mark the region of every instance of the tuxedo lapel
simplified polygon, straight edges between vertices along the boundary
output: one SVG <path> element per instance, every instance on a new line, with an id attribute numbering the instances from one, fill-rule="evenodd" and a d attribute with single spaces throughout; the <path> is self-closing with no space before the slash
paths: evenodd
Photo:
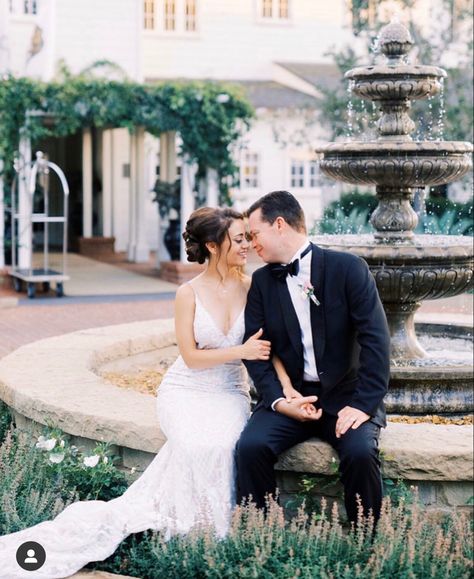
<path id="1" fill-rule="evenodd" d="M 324 298 L 323 292 L 324 288 L 324 272 L 325 268 L 324 259 L 324 254 L 321 248 L 312 244 L 311 269 L 311 282 L 314 288 L 314 293 L 316 297 L 320 302 L 319 307 L 310 299 L 310 310 L 312 334 L 314 350 L 317 364 L 322 358 L 324 351 L 325 343 L 325 339 Z"/>
<path id="2" fill-rule="evenodd" d="M 282 311 L 283 317 L 287 331 L 293 347 L 299 359 L 303 359 L 303 348 L 301 340 L 301 331 L 297 316 L 293 305 L 291 299 L 286 282 L 282 283 L 278 281 L 276 284 Z"/>

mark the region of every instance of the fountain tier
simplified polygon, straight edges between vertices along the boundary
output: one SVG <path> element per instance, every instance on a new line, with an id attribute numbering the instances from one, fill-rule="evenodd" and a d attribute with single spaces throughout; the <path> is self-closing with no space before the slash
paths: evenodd
<path id="1" fill-rule="evenodd" d="M 416 236 L 413 232 L 419 220 L 410 203 L 415 189 L 452 182 L 461 178 L 472 168 L 472 144 L 463 142 L 425 141 L 415 143 L 410 135 L 416 126 L 408 114 L 412 100 L 428 98 L 440 92 L 446 72 L 438 67 L 408 64 L 405 57 L 413 44 L 409 31 L 397 22 L 382 29 L 379 39 L 379 48 L 386 58 L 386 63 L 356 68 L 346 73 L 353 93 L 362 98 L 377 102 L 382 114 L 377 124 L 378 138 L 373 142 L 357 141 L 330 144 L 317 150 L 322 172 L 331 178 L 360 185 L 375 185 L 379 203 L 370 220 L 376 231 L 374 236 L 327 236 L 314 239 L 319 245 L 353 252 L 366 260 L 375 279 L 390 327 L 393 368 L 401 368 L 406 362 L 426 359 L 427 355 L 415 335 L 414 314 L 422 300 L 457 295 L 473 287 L 473 247 L 472 238 Z M 439 404 L 440 411 L 455 411 L 472 409 L 471 385 L 472 368 L 470 364 L 464 366 L 456 403 Z M 412 381 L 396 378 L 397 388 L 407 388 L 399 397 L 405 407 L 417 413 L 428 407 L 429 387 L 422 397 Z M 433 384 L 440 369 L 426 364 L 417 374 L 427 384 Z M 450 390 L 448 381 L 441 387 L 441 397 Z M 394 389 L 394 370 L 390 387 Z"/>

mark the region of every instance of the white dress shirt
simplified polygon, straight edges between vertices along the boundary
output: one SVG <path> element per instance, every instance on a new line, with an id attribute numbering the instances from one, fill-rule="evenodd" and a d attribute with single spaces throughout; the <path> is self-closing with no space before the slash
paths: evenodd
<path id="1" fill-rule="evenodd" d="M 302 286 L 306 283 L 310 282 L 311 276 L 311 259 L 312 253 L 310 250 L 301 260 L 299 257 L 309 245 L 309 240 L 306 240 L 304 244 L 300 247 L 293 257 L 289 262 L 299 259 L 299 271 L 297 276 L 287 275 L 286 280 L 287 285 L 292 303 L 296 313 L 301 331 L 301 339 L 303 347 L 304 365 L 304 381 L 319 381 L 314 350 L 311 324 L 310 309 L 310 298 L 303 294 Z M 271 404 L 274 411 L 276 403 L 285 398 L 278 398 Z"/>

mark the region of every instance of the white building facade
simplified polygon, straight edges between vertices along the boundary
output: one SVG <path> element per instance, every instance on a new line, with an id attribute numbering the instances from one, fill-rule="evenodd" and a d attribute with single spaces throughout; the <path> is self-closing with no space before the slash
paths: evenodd
<path id="1" fill-rule="evenodd" d="M 233 82 L 241 85 L 257 111 L 255 122 L 234 153 L 241 169 L 239 187 L 231 192 L 236 209 L 244 209 L 262 194 L 277 189 L 289 189 L 299 198 L 306 212 L 309 227 L 321 216 L 324 203 L 334 195 L 335 189 L 322 185 L 313 153 L 314 147 L 328 138 L 317 122 L 316 109 L 319 83 L 340 82 L 326 53 L 330 48 L 359 42 L 354 34 L 355 22 L 363 19 L 369 26 L 383 3 L 385 20 L 397 7 L 396 2 L 359 2 L 356 14 L 351 0 L 155 0 L 0 0 L 0 72 L 49 80 L 54 77 L 62 61 L 74 75 L 101 61 L 108 77 L 124 76 L 138 82 L 156 82 L 173 79 L 195 79 Z M 165 156 L 173 162 L 173 155 L 163 153 L 163 141 L 146 134 L 138 144 L 125 129 L 87 132 L 72 140 L 50 144 L 50 158 L 71 173 L 78 184 L 72 206 L 79 212 L 77 235 L 115 237 L 115 251 L 126 251 L 131 261 L 147 261 L 150 249 L 158 249 L 162 259 L 166 256 L 161 247 L 157 209 L 150 192 L 157 174 L 174 174 L 175 169 L 164 166 Z M 419 0 L 417 10 L 429 14 L 430 1 Z M 119 65 L 117 71 L 103 61 Z"/>

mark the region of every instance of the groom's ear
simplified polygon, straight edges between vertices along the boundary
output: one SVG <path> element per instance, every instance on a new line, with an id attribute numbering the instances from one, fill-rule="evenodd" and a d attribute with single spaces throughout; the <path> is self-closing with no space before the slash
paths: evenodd
<path id="1" fill-rule="evenodd" d="M 285 219 L 282 216 L 278 216 L 273 223 L 277 225 L 276 226 L 278 231 L 282 231 L 286 229 L 288 225 L 288 224 Z"/>

